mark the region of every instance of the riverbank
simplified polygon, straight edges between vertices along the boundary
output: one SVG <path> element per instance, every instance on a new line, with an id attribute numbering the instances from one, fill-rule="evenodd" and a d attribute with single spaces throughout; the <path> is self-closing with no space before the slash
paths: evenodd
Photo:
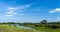
<path id="1" fill-rule="evenodd" d="M 31 30 L 27 29 L 19 28 L 13 26 L 5 25 L 0 25 L 0 32 L 41 32 L 38 30 Z"/>

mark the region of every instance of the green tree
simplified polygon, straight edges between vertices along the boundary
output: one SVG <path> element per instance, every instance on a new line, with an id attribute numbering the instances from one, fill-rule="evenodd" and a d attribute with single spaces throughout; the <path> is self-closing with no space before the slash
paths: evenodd
<path id="1" fill-rule="evenodd" d="M 39 23 L 43 24 L 47 24 L 47 20 L 43 20 Z"/>

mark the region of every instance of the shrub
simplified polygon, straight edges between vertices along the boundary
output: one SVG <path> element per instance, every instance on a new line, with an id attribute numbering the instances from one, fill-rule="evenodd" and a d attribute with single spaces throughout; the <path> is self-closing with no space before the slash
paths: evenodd
<path id="1" fill-rule="evenodd" d="M 55 24 L 56 25 L 52 24 L 49 24 L 51 25 L 47 25 L 46 27 L 55 29 L 60 28 L 60 26 Z"/>

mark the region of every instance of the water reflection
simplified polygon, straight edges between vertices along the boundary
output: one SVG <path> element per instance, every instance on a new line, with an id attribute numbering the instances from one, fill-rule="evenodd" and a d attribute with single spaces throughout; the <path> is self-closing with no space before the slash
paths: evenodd
<path id="1" fill-rule="evenodd" d="M 34 29 L 29 27 L 23 26 L 18 25 L 20 24 L 15 24 L 16 27 L 21 28 L 29 29 L 30 30 L 34 30 Z M 13 23 L 13 25 L 14 25 L 14 24 Z"/>

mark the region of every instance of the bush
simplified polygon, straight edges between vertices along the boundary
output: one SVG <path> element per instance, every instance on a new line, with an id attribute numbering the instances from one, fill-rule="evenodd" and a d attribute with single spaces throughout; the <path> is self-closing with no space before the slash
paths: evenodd
<path id="1" fill-rule="evenodd" d="M 58 25 L 54 24 L 56 25 L 52 24 L 51 25 L 47 25 L 46 27 L 55 29 L 60 28 L 60 25 Z"/>

